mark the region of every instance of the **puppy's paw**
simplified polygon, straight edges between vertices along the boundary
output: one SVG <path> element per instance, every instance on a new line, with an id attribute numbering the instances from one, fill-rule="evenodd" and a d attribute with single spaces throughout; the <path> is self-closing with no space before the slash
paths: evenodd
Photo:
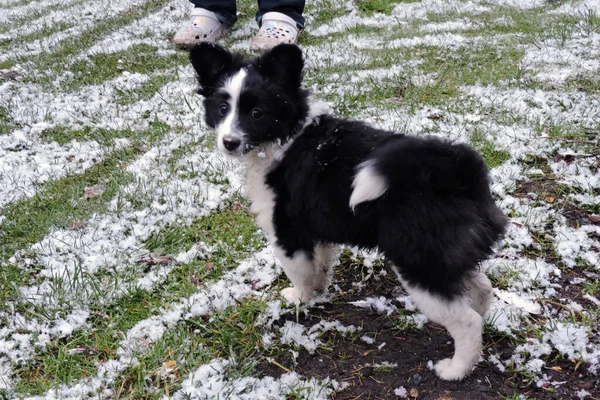
<path id="1" fill-rule="evenodd" d="M 280 293 L 288 302 L 293 303 L 298 303 L 302 301 L 302 297 L 300 292 L 299 294 L 295 287 L 287 287 L 289 288 L 282 289 Z"/>
<path id="2" fill-rule="evenodd" d="M 461 380 L 471 371 L 466 366 L 459 362 L 452 362 L 452 359 L 448 358 L 439 361 L 435 366 L 435 370 L 439 378 L 450 381 L 455 380 Z"/>

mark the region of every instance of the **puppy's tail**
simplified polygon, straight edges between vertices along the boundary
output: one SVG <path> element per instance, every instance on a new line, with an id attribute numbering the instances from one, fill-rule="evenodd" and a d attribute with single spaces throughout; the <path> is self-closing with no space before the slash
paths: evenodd
<path id="1" fill-rule="evenodd" d="M 364 202 L 374 200 L 386 193 L 389 188 L 389 181 L 383 174 L 379 172 L 376 163 L 376 159 L 370 159 L 358 165 L 356 174 L 352 185 L 353 190 L 350 199 L 349 204 L 350 208 L 354 211 L 357 205 Z"/>
<path id="2" fill-rule="evenodd" d="M 503 231 L 507 222 L 506 218 L 494 203 L 489 186 L 489 172 L 482 157 L 474 150 L 467 145 L 453 143 L 435 138 L 426 139 L 400 135 L 390 136 L 382 145 L 371 152 L 368 159 L 357 166 L 352 188 L 349 205 L 352 210 L 361 203 L 378 199 L 389 193 L 396 201 L 400 200 L 412 204 L 418 204 L 422 201 L 436 199 L 443 202 L 467 201 L 477 209 L 477 214 L 484 220 L 492 240 L 496 240 Z"/>

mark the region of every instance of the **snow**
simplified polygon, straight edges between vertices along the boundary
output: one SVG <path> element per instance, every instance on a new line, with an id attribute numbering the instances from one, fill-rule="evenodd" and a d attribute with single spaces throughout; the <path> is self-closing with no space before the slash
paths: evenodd
<path id="1" fill-rule="evenodd" d="M 590 397 L 591 397 L 591 393 L 585 390 L 586 389 L 581 389 L 576 392 L 577 397 L 582 400 L 587 398 Z"/>
<path id="2" fill-rule="evenodd" d="M 56 26 L 61 23 L 67 24 L 67 29 L 30 41 L 26 42 L 0 54 L 0 62 L 18 57 L 31 56 L 50 51 L 67 39 L 78 36 L 102 20 L 117 16 L 129 10 L 141 7 L 147 1 L 141 0 L 128 1 L 122 0 L 111 1 L 111 7 L 106 7 L 105 3 L 79 3 L 70 8 L 54 11 L 6 33 L 0 34 L 0 40 L 12 40 L 41 31 L 45 28 Z M 73 24 L 73 20 L 78 22 Z"/>
<path id="3" fill-rule="evenodd" d="M 377 61 L 375 56 L 361 54 L 360 49 L 394 48 L 401 52 L 418 46 L 474 52 L 479 46 L 518 41 L 520 79 L 491 85 L 476 84 L 456 88 L 461 93 L 452 107 L 419 105 L 389 109 L 368 105 L 355 115 L 385 129 L 401 129 L 410 134 L 430 133 L 466 143 L 475 130 L 485 133 L 485 139 L 509 155 L 509 160 L 491 170 L 492 188 L 502 210 L 511 217 L 507 233 L 481 268 L 498 282 L 486 320 L 495 329 L 521 342 L 511 357 L 489 354 L 486 359 L 502 372 L 511 367 L 534 375 L 536 383 L 548 382 L 547 363 L 557 355 L 575 362 L 582 360 L 593 374 L 599 372 L 600 349 L 589 309 L 600 304 L 597 295 L 581 294 L 573 299 L 564 297 L 562 286 L 566 275 L 574 286 L 598 277 L 600 230 L 597 224 L 568 221 L 557 204 L 548 204 L 535 193 L 514 196 L 518 182 L 548 177 L 547 169 L 525 162 L 533 155 L 544 158 L 555 182 L 574 189 L 561 199 L 582 207 L 600 205 L 600 175 L 595 152 L 579 143 L 549 137 L 548 128 L 555 126 L 595 132 L 600 118 L 600 101 L 595 93 L 569 88 L 572 81 L 595 80 L 600 66 L 600 35 L 584 17 L 600 12 L 598 0 L 575 0 L 549 8 L 543 0 L 427 0 L 396 4 L 390 14 L 362 15 L 353 0 L 328 4 L 340 16 L 317 25 L 317 15 L 307 14 L 307 34 L 328 39 L 306 47 L 307 77 L 320 77 L 313 87 L 317 97 L 330 96 L 341 102 L 366 93 L 369 81 L 385 85 L 407 76 L 415 87 L 434 84 L 444 77 L 423 70 L 420 57 L 407 57 L 391 67 L 364 69 L 363 65 Z M 147 130 L 155 118 L 169 126 L 168 132 L 125 168 L 132 181 L 118 189 L 105 212 L 91 215 L 80 230 L 50 228 L 45 236 L 3 261 L 36 278 L 18 289 L 18 298 L 0 312 L 0 390 L 14 390 L 18 382 L 16 366 L 26 365 L 58 338 L 69 338 L 92 327 L 91 310 L 111 304 L 132 290 L 155 290 L 180 265 L 211 256 L 213 251 L 201 241 L 168 257 L 168 262 L 146 268 L 138 260 L 154 256 L 145 247 L 146 240 L 166 227 L 188 227 L 194 220 L 220 209 L 241 187 L 240 171 L 235 164 L 218 156 L 204 141 L 212 134 L 202 122 L 201 100 L 193 94 L 195 83 L 190 65 L 175 68 L 179 79 L 165 84 L 151 98 L 120 106 L 114 101 L 120 90 L 138 91 L 143 84 L 174 70 L 158 70 L 148 74 L 125 71 L 101 84 L 65 90 L 60 86 L 70 78 L 69 67 L 94 55 L 125 51 L 138 43 L 157 47 L 159 56 L 174 53 L 169 38 L 187 16 L 188 1 L 172 1 L 156 11 L 98 37 L 92 45 L 65 58 L 63 74 L 36 66 L 36 57 L 49 54 L 101 22 L 140 6 L 144 1 L 115 1 L 108 10 L 104 4 L 62 0 L 34 1 L 23 5 L 15 0 L 0 0 L 0 23 L 10 26 L 0 36 L 8 46 L 0 55 L 0 61 L 14 61 L 18 79 L 0 82 L 0 104 L 10 117 L 10 131 L 0 135 L 0 224 L 12 220 L 5 207 L 44 192 L 44 183 L 82 173 L 101 162 L 115 150 L 133 146 L 128 138 L 118 138 L 111 144 L 75 140 L 62 144 L 41 140 L 45 130 L 93 128 Z M 386 343 L 376 343 L 373 334 L 328 318 L 313 324 L 293 318 L 307 313 L 319 303 L 292 307 L 277 298 L 280 269 L 270 247 L 258 248 L 232 270 L 199 287 L 192 295 L 169 303 L 122 334 L 116 353 L 97 365 L 96 372 L 69 385 L 59 386 L 31 399 L 111 397 L 111 384 L 177 325 L 192 318 L 205 318 L 252 297 L 263 300 L 266 307 L 257 320 L 264 347 L 284 346 L 294 360 L 303 352 L 316 353 L 327 331 L 358 338 L 385 351 Z M 172 398 L 210 398 L 226 393 L 231 399 L 278 398 L 300 393 L 302 398 L 326 399 L 346 385 L 329 379 L 307 379 L 292 371 L 277 378 L 241 376 L 236 360 L 215 358 L 188 374 Z M 389 279 L 385 269 L 377 269 L 380 254 L 351 248 L 352 258 L 365 268 L 364 278 L 352 286 L 360 298 L 350 304 L 367 317 L 371 313 L 406 319 L 420 328 L 428 321 L 416 309 L 409 296 L 372 296 L 365 291 L 374 280 Z M 551 30 L 534 43 L 524 42 L 518 34 L 474 35 L 485 26 L 515 27 L 510 15 L 481 23 L 482 18 L 505 7 L 527 10 L 542 8 L 550 16 L 579 18 L 561 37 Z M 231 48 L 246 50 L 256 25 L 252 20 L 233 32 Z M 47 318 L 19 313 L 15 308 L 30 304 L 46 310 Z M 33 41 L 20 39 L 61 25 L 67 26 Z M 374 28 L 371 34 L 350 33 L 339 39 L 340 33 L 359 26 Z M 420 33 L 385 38 L 393 26 Z M 55 82 L 47 86 L 31 82 L 42 76 Z M 104 274 L 115 274 L 122 286 L 103 279 Z M 407 398 L 407 389 L 398 386 L 393 394 Z M 551 246 L 554 257 L 544 256 L 545 246 Z M 578 398 L 591 396 L 584 390 L 577 391 Z M 25 23 L 17 22 L 30 14 L 34 17 Z"/>
<path id="4" fill-rule="evenodd" d="M 364 342 L 368 344 L 372 344 L 375 343 L 375 339 L 366 335 L 364 335 L 359 338 Z"/>
<path id="5" fill-rule="evenodd" d="M 324 382 L 319 382 L 313 378 L 306 380 L 302 379 L 296 372 L 286 373 L 277 379 L 270 377 L 260 378 L 246 377 L 234 379 L 227 379 L 227 373 L 229 369 L 235 371 L 235 363 L 229 360 L 215 359 L 209 363 L 202 366 L 192 373 L 182 382 L 182 388 L 170 397 L 175 400 L 182 399 L 205 399 L 212 398 L 245 399 L 285 398 L 290 395 L 301 395 L 303 399 L 317 400 L 328 399 L 332 391 L 326 386 L 334 383 L 326 378 Z"/>
<path id="6" fill-rule="evenodd" d="M 397 387 L 399 388 L 394 389 L 394 395 L 398 396 L 400 398 L 407 398 L 408 396 L 408 392 L 403 386 Z"/>
<path id="7" fill-rule="evenodd" d="M 600 248 L 600 241 L 594 239 L 589 234 L 594 234 L 598 235 L 600 232 L 600 227 L 597 226 L 587 225 L 577 228 L 572 228 L 568 226 L 557 224 L 554 229 L 555 234 L 553 238 L 555 248 L 557 252 L 561 257 L 562 261 L 569 267 L 574 267 L 582 261 L 596 268 L 600 267 L 598 248 Z"/>
<path id="8" fill-rule="evenodd" d="M 478 14 L 488 11 L 488 7 L 480 5 L 473 1 L 443 0 L 426 0 L 422 1 L 409 3 L 403 3 L 395 6 L 390 15 L 379 14 L 369 17 L 359 17 L 357 7 L 352 3 L 345 2 L 344 5 L 349 14 L 341 17 L 337 17 L 323 25 L 315 27 L 307 26 L 307 32 L 316 36 L 325 36 L 333 33 L 345 31 L 360 25 L 372 27 L 384 27 L 390 24 L 405 24 L 411 21 L 427 19 L 428 14 L 443 14 L 449 12 Z"/>
<path id="9" fill-rule="evenodd" d="M 381 296 L 376 298 L 369 297 L 364 300 L 360 300 L 349 303 L 358 307 L 365 308 L 372 312 L 379 314 L 383 314 L 390 315 L 396 310 L 395 306 L 391 304 L 391 299 L 386 298 Z"/>
<path id="10" fill-rule="evenodd" d="M 9 204 L 35 195 L 37 186 L 51 179 L 58 179 L 64 176 L 81 173 L 102 161 L 108 149 L 93 141 L 82 142 L 72 141 L 63 145 L 53 142 L 48 143 L 40 142 L 37 137 L 49 124 L 43 123 L 38 123 L 29 128 L 14 131 L 9 135 L 0 135 L 0 209 Z M 112 148 L 117 149 L 127 145 L 127 140 Z"/>

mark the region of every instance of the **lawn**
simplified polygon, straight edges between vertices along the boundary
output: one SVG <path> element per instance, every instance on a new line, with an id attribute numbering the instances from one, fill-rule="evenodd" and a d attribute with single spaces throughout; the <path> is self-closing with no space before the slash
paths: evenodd
<path id="1" fill-rule="evenodd" d="M 418 312 L 378 253 L 348 247 L 342 252 L 330 290 L 315 302 L 291 307 L 278 294 L 288 283 L 262 232 L 256 227 L 243 194 L 239 164 L 216 153 L 215 139 L 203 120 L 203 109 L 186 52 L 174 49 L 170 38 L 188 19 L 189 3 L 184 0 L 114 0 L 109 2 L 0 0 L 0 399 L 77 399 L 81 398 L 182 399 L 587 399 L 600 398 L 600 3 L 596 0 L 393 0 L 307 1 L 307 24 L 299 42 L 306 56 L 305 84 L 319 100 L 327 101 L 337 114 L 414 135 L 433 135 L 469 143 L 481 152 L 491 170 L 493 194 L 511 222 L 493 254 L 481 267 L 494 283 L 494 299 L 486 320 L 483 357 L 471 376 L 462 382 L 440 382 L 430 366 L 454 350 L 449 335 Z M 246 53 L 255 30 L 256 1 L 242 0 L 238 6 L 239 21 L 222 45 Z"/>

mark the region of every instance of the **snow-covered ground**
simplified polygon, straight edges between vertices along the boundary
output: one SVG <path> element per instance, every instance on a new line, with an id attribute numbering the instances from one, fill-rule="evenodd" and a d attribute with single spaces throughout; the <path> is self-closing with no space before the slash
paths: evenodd
<path id="1" fill-rule="evenodd" d="M 160 291 L 169 274 L 199 258 L 208 258 L 214 250 L 201 241 L 149 269 L 138 260 L 155 256 L 146 248 L 148 239 L 167 229 L 188 227 L 201 218 L 221 211 L 238 193 L 242 183 L 237 165 L 214 152 L 190 66 L 186 62 L 174 68 L 177 79 L 164 83 L 152 96 L 123 105 L 116 100 L 120 92 L 138 90 L 166 69 L 148 75 L 128 70 L 100 84 L 73 88 L 65 87 L 73 66 L 93 55 L 117 53 L 139 44 L 157 47 L 156 58 L 174 53 L 169 39 L 186 19 L 188 5 L 184 0 L 153 2 L 162 6 L 122 25 L 114 21 L 134 8 L 141 9 L 147 2 L 85 3 L 73 0 L 35 2 L 0 0 L 0 37 L 0 62 L 9 67 L 0 71 L 0 238 L 8 241 L 1 229 L 11 224 L 20 204 L 38 194 L 43 201 L 47 183 L 78 175 L 134 144 L 125 132 L 145 132 L 158 120 L 169 130 L 122 167 L 129 178 L 101 212 L 91 214 L 77 229 L 48 227 L 41 238 L 0 259 L 3 268 L 13 267 L 30 277 L 0 309 L 0 394 L 35 399 L 75 399 L 89 396 L 118 397 L 115 386 L 127 369 L 135 366 L 174 330 L 194 318 L 207 318 L 230 307 L 240 307 L 244 300 L 260 298 L 268 304 L 257 320 L 263 335 L 258 350 L 281 345 L 296 360 L 299 351 L 313 352 L 323 344 L 319 337 L 332 330 L 384 349 L 385 345 L 355 326 L 344 326 L 338 321 L 322 321 L 309 328 L 296 322 L 274 323 L 282 316 L 296 313 L 277 297 L 280 271 L 270 247 L 254 248 L 238 260 L 238 266 L 197 287 L 195 293 L 167 302 L 114 339 L 115 351 L 95 366 L 95 373 L 80 375 L 66 384 L 57 381 L 32 394 L 26 373 L 40 358 L 49 357 L 48 346 L 60 346 L 79 333 L 93 332 L 98 311 L 137 291 Z M 503 372 L 508 368 L 531 375 L 538 386 L 556 384 L 546 375 L 550 355 L 578 362 L 594 374 L 600 373 L 600 346 L 597 326 L 600 278 L 600 152 L 597 132 L 600 127 L 600 91 L 574 88 L 573 80 L 597 87 L 600 64 L 597 0 L 572 0 L 559 6 L 542 1 L 482 0 L 426 0 L 395 5 L 390 13 L 363 13 L 354 1 L 339 2 L 320 0 L 307 5 L 307 84 L 335 105 L 346 106 L 340 99 L 359 98 L 409 71 L 412 86 L 431 87 L 445 77 L 426 65 L 427 51 L 474 52 L 486 45 L 518 51 L 519 79 L 492 83 L 459 84 L 454 97 L 447 104 L 425 103 L 410 108 L 395 97 L 396 108 L 356 102 L 356 116 L 378 125 L 415 134 L 428 133 L 472 143 L 474 132 L 484 132 L 485 141 L 505 156 L 492 170 L 492 188 L 511 223 L 495 254 L 481 266 L 498 285 L 488 319 L 491 329 L 515 338 L 519 345 L 509 357 L 490 355 L 483 359 Z M 347 386 L 324 375 L 320 380 L 290 370 L 278 377 L 239 373 L 239 359 L 216 357 L 184 373 L 171 393 L 154 386 L 156 395 L 175 398 L 281 398 L 298 392 L 305 398 L 323 399 Z M 358 310 L 393 316 L 409 311 L 418 330 L 427 322 L 406 296 L 376 297 L 366 295 L 350 304 Z M 555 18 L 573 18 L 573 23 L 559 32 L 514 32 L 513 12 L 530 12 Z M 94 43 L 67 55 L 60 61 L 65 73 L 37 64 L 37 57 L 64 51 L 64 44 L 105 23 Z M 124 131 L 109 144 L 91 140 L 50 141 L 42 133 L 51 129 L 68 131 L 85 128 Z M 244 14 L 228 42 L 233 49 L 247 49 L 254 27 Z M 363 65 L 378 61 L 375 51 L 414 54 L 390 66 L 365 69 Z M 377 254 L 350 249 L 371 272 Z M 358 294 L 375 278 L 372 272 L 354 286 Z M 159 372 L 167 379 L 175 379 L 175 367 L 166 365 Z M 399 384 L 389 390 L 404 398 L 407 390 Z M 318 16 L 327 10 L 337 16 L 325 21 Z M 339 288 L 333 285 L 328 297 L 339 295 Z M 47 35 L 38 34 L 65 25 Z M 53 84 L 41 81 L 52 76 Z"/>

